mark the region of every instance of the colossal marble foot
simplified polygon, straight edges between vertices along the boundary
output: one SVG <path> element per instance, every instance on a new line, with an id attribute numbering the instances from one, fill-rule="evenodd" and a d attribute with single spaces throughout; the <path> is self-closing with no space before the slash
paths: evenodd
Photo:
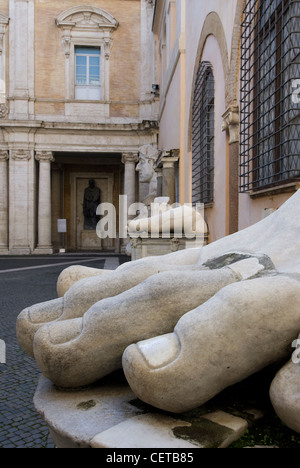
<path id="1" fill-rule="evenodd" d="M 62 299 L 55 300 L 43 303 L 37 304 L 22 311 L 18 318 L 16 331 L 18 340 L 22 348 L 28 355 L 33 356 L 33 352 L 32 345 L 35 333 L 43 325 L 49 322 L 58 320 L 68 316 L 72 317 L 80 314 L 75 308 L 65 307 L 65 301 Z M 57 291 L 59 298 L 63 298 L 66 293 L 75 283 L 84 278 L 99 277 L 110 273 L 110 271 L 86 267 L 84 266 L 71 266 L 64 270 L 60 275 L 57 282 Z"/>
<path id="2" fill-rule="evenodd" d="M 152 276 L 140 284 L 117 296 L 104 299 L 95 304 L 84 314 L 83 318 L 56 322 L 45 325 L 34 335 L 34 356 L 43 374 L 58 386 L 67 387 L 73 387 L 86 385 L 96 381 L 102 377 L 121 367 L 123 350 L 131 344 L 147 338 L 171 332 L 180 317 L 187 312 L 211 298 L 214 294 L 225 286 L 241 279 L 239 263 L 231 266 L 215 270 L 164 272 Z M 256 274 L 262 267 L 256 258 L 253 265 L 250 269 L 252 274 Z"/>
<path id="3" fill-rule="evenodd" d="M 294 351 L 292 358 L 276 375 L 272 382 L 270 389 L 270 398 L 275 411 L 277 415 L 285 425 L 296 432 L 300 433 L 300 368 L 299 349 Z M 297 342 L 300 343 L 299 336 Z"/>
<path id="4" fill-rule="evenodd" d="M 65 269 L 59 276 L 57 283 L 57 291 L 58 297 L 63 297 L 70 288 L 72 286 L 77 282 L 82 279 L 90 277 L 98 276 L 102 276 L 107 274 L 111 272 L 111 270 L 105 270 L 77 265 L 73 265 Z"/>
<path id="5" fill-rule="evenodd" d="M 32 306 L 23 310 L 19 315 L 17 320 L 16 333 L 19 344 L 22 348 L 29 356 L 33 357 L 33 342 L 35 334 L 40 327 L 51 321 L 59 320 L 63 313 L 64 303 L 64 299 L 61 298 Z"/>
<path id="6" fill-rule="evenodd" d="M 274 276 L 252 279 L 229 285 L 224 288 L 204 304 L 183 316 L 175 327 L 174 333 L 133 344 L 126 349 L 123 356 L 123 368 L 128 381 L 135 395 L 145 402 L 161 409 L 172 412 L 179 413 L 190 410 L 203 404 L 227 387 L 240 381 L 270 364 L 289 356 L 292 342 L 298 335 L 300 328 L 300 287 L 299 276 Z"/>
<path id="7" fill-rule="evenodd" d="M 262 221 L 251 227 L 199 249 L 190 249 L 159 257 L 154 257 L 127 264 L 112 272 L 99 277 L 87 278 L 77 282 L 68 290 L 63 299 L 63 309 L 61 315 L 57 318 L 57 311 L 61 306 L 61 302 L 53 303 L 53 318 L 48 321 L 70 319 L 80 317 L 94 304 L 104 298 L 115 296 L 137 285 L 147 278 L 161 271 L 175 270 L 179 271 L 184 268 L 192 270 L 202 270 L 214 258 L 221 258 L 227 253 L 236 249 L 240 252 L 265 252 L 272 260 L 279 272 L 288 271 L 299 272 L 300 266 L 300 249 L 299 222 L 300 190 L 275 213 Z M 21 346 L 25 348 L 27 353 L 32 355 L 32 338 L 37 330 L 47 321 L 43 316 L 44 305 L 40 309 L 36 307 L 28 309 L 20 315 L 17 325 L 17 333 Z M 47 311 L 46 316 L 49 314 L 48 305 L 44 306 Z"/>
<path id="8" fill-rule="evenodd" d="M 126 266 L 115 271 L 102 275 L 97 275 L 94 277 L 87 277 L 76 282 L 68 289 L 63 298 L 59 298 L 55 300 L 35 305 L 24 310 L 18 315 L 16 330 L 19 344 L 28 355 L 33 356 L 33 341 L 35 333 L 44 325 L 49 322 L 67 320 L 82 317 L 87 310 L 93 305 L 102 299 L 115 296 L 135 286 L 150 276 L 157 273 L 162 270 L 172 268 L 172 265 L 166 266 L 158 266 L 154 263 L 148 262 L 137 262 L 136 266 L 130 270 L 130 274 L 128 274 Z"/>

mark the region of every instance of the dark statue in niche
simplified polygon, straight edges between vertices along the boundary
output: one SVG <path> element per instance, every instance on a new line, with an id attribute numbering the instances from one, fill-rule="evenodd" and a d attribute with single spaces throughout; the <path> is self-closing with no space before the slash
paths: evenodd
<path id="1" fill-rule="evenodd" d="M 86 188 L 84 192 L 83 210 L 84 218 L 84 230 L 96 230 L 96 228 L 99 218 L 96 214 L 97 207 L 100 203 L 100 189 L 96 185 L 95 179 L 89 179 L 89 187 Z"/>

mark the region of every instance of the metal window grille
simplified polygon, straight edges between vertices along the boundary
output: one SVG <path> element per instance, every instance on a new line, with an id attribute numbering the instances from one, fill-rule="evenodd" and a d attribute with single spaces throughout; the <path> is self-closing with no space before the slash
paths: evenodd
<path id="1" fill-rule="evenodd" d="M 241 49 L 241 88 L 240 191 L 246 192 L 280 184 L 286 181 L 300 180 L 300 105 L 295 95 L 295 84 L 300 77 L 300 0 L 247 0 L 245 8 L 242 26 Z"/>
<path id="2" fill-rule="evenodd" d="M 212 67 L 209 62 L 201 62 L 197 74 L 195 86 L 193 108 L 192 135 L 192 192 L 193 204 L 200 203 L 209 203 L 213 201 L 214 197 L 214 103 L 215 87 Z"/>

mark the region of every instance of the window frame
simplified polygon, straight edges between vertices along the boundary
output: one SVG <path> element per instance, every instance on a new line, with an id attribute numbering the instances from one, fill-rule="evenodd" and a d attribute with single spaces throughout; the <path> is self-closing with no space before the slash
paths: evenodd
<path id="1" fill-rule="evenodd" d="M 195 82 L 192 115 L 192 202 L 194 206 L 198 203 L 209 204 L 214 202 L 214 186 L 215 164 L 215 81 L 212 63 L 203 60 L 199 65 Z"/>
<path id="2" fill-rule="evenodd" d="M 67 91 L 67 100 L 78 102 L 79 101 L 97 102 L 109 101 L 109 64 L 108 60 L 105 60 L 103 48 L 103 45 L 98 42 L 94 41 L 82 40 L 76 40 L 75 38 L 71 40 L 69 63 L 67 65 L 69 68 L 66 78 L 68 88 Z M 76 47 L 99 48 L 100 50 L 100 99 L 90 100 L 92 99 L 76 99 Z"/>
<path id="3" fill-rule="evenodd" d="M 82 5 L 78 5 L 70 8 L 59 14 L 55 21 L 57 27 L 61 30 L 62 40 L 62 44 L 65 60 L 65 94 L 66 104 L 74 102 L 76 104 L 80 101 L 75 99 L 75 46 L 100 47 L 100 68 L 101 94 L 99 102 L 105 107 L 104 111 L 106 114 L 110 96 L 110 75 L 109 77 L 111 49 L 113 41 L 113 32 L 118 28 L 119 24 L 117 20 L 110 14 L 106 11 L 96 6 Z M 89 100 L 87 102 L 94 102 Z"/>
<path id="4" fill-rule="evenodd" d="M 287 44 L 291 39 L 292 35 L 300 32 L 292 29 L 285 39 L 285 31 L 290 27 L 294 18 L 292 8 L 294 4 L 300 4 L 299 0 L 266 0 L 263 4 L 262 0 L 248 0 L 245 8 L 242 29 L 241 62 L 241 105 L 240 192 L 253 192 L 287 184 L 300 179 L 300 157 L 297 150 L 298 142 L 300 138 L 300 125 L 292 115 L 297 111 L 292 102 L 292 96 L 293 64 L 300 71 L 299 52 L 297 62 L 291 59 L 294 49 L 291 45 L 286 52 Z M 292 135 L 297 134 L 297 127 L 299 139 Z M 268 12 L 273 13 L 264 18 Z M 295 146 L 294 153 L 290 151 Z M 289 85 L 290 91 L 286 91 Z M 265 76 L 265 83 L 262 82 Z"/>
<path id="5" fill-rule="evenodd" d="M 74 74 L 75 72 L 74 81 L 74 96 L 75 100 L 83 100 L 94 101 L 101 100 L 102 94 L 102 74 L 101 69 L 102 71 L 101 62 L 101 47 L 91 46 L 74 45 Z M 85 66 L 86 70 L 87 84 L 81 84 L 77 83 L 77 57 L 87 57 L 87 62 Z M 90 73 L 90 57 L 99 57 L 99 84 L 95 85 L 89 83 Z M 77 91 L 81 91 L 86 90 L 88 96 L 92 91 L 99 91 L 99 98 L 83 97 L 77 97 Z M 99 54 L 78 53 L 77 50 L 81 48 L 84 49 L 94 49 L 99 51 Z"/>

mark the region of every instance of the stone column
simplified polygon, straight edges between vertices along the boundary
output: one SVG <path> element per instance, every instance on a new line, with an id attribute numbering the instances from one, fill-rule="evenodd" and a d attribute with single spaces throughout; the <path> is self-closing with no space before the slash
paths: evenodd
<path id="1" fill-rule="evenodd" d="M 33 150 L 27 147 L 25 142 L 22 148 L 12 148 L 10 151 L 9 174 L 9 250 L 11 254 L 18 255 L 24 255 L 31 254 L 34 247 L 34 240 L 35 224 L 34 220 L 35 206 L 35 184 Z"/>
<path id="2" fill-rule="evenodd" d="M 239 129 L 240 120 L 239 115 L 239 107 L 236 103 L 232 103 L 223 115 L 223 123 L 222 130 L 227 132 L 229 149 L 228 174 L 227 178 L 228 190 L 228 198 L 229 202 L 228 211 L 229 216 L 228 225 L 228 235 L 238 231 L 238 223 L 239 183 Z"/>
<path id="3" fill-rule="evenodd" d="M 8 151 L 0 151 L 0 254 L 8 254 L 8 163 L 9 155 Z"/>
<path id="4" fill-rule="evenodd" d="M 38 211 L 38 245 L 34 253 L 43 254 L 53 254 L 53 249 L 51 243 L 51 164 L 54 160 L 52 152 L 44 151 L 36 153 L 36 160 L 39 161 L 39 188 Z"/>
<path id="5" fill-rule="evenodd" d="M 123 153 L 122 158 L 122 162 L 125 166 L 124 181 L 124 194 L 127 195 L 127 205 L 128 207 L 133 204 L 136 200 L 136 164 L 138 161 L 138 153 Z"/>
<path id="6" fill-rule="evenodd" d="M 128 215 L 128 209 L 132 204 L 136 202 L 136 164 L 138 161 L 138 153 L 127 152 L 122 154 L 122 162 L 125 166 L 124 179 L 124 193 L 127 197 L 127 206 L 120 206 L 120 210 L 126 210 L 126 213 L 122 212 L 120 218 L 127 220 L 131 218 Z M 127 245 L 130 246 L 129 239 L 125 236 L 127 236 L 125 229 L 126 225 L 122 226 L 119 226 L 120 236 L 122 238 L 121 243 L 121 247 L 119 244 L 118 249 L 124 254 L 126 253 Z"/>
<path id="7" fill-rule="evenodd" d="M 163 189 L 163 176 L 162 169 L 161 167 L 157 167 L 155 170 L 155 171 L 157 174 L 157 197 L 162 197 Z"/>
<path id="8" fill-rule="evenodd" d="M 176 202 L 176 170 L 175 165 L 179 159 L 179 150 L 173 150 L 164 152 L 160 161 L 162 165 L 163 178 L 162 187 L 162 197 L 169 197 L 170 201 L 169 203 L 172 204 Z"/>
<path id="9" fill-rule="evenodd" d="M 52 243 L 54 248 L 58 249 L 62 247 L 62 234 L 58 233 L 57 220 L 62 218 L 63 209 L 62 196 L 62 188 L 61 179 L 62 169 L 60 165 L 53 164 L 52 169 L 52 185 L 51 196 L 52 218 Z"/>

